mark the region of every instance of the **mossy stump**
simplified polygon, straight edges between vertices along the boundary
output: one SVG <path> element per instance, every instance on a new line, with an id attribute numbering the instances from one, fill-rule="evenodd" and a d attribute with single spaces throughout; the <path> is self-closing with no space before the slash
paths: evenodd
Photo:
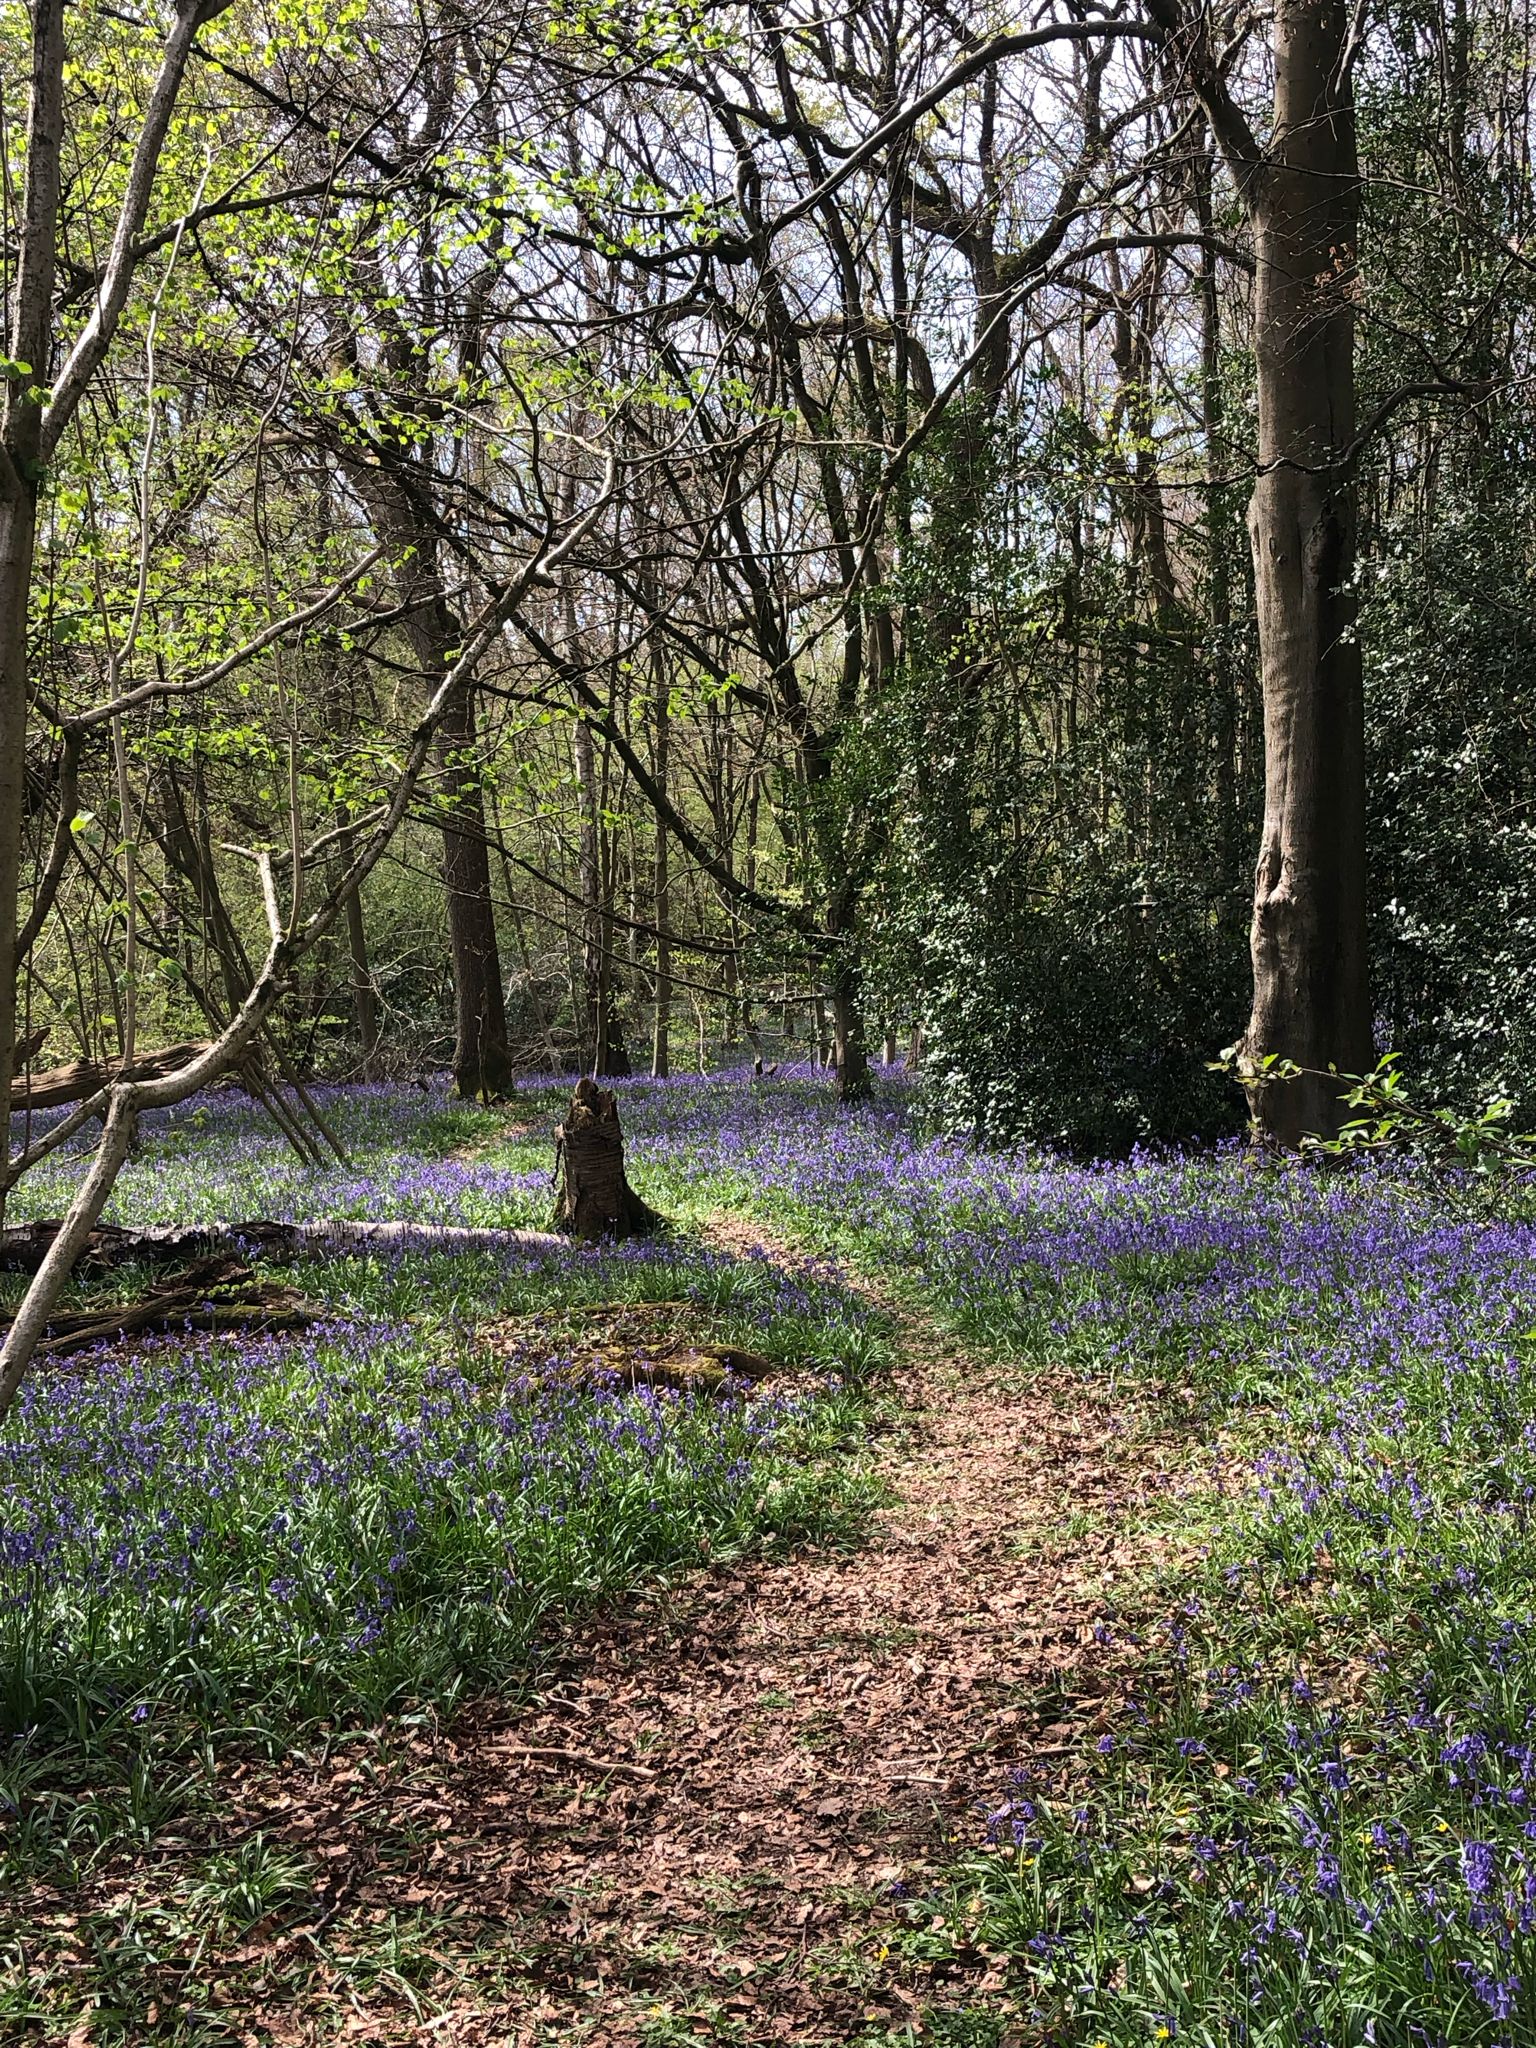
<path id="1" fill-rule="evenodd" d="M 622 1132 L 614 1092 L 600 1089 L 591 1078 L 584 1078 L 576 1085 L 566 1116 L 556 1130 L 556 1171 L 559 1190 L 553 1227 L 585 1240 L 641 1236 L 656 1230 L 664 1219 L 630 1188 L 624 1169 Z"/>

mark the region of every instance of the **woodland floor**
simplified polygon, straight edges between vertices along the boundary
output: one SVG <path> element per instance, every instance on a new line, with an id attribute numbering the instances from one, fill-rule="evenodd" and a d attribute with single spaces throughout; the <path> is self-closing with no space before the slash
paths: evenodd
<path id="1" fill-rule="evenodd" d="M 1473 1203 L 1461 1183 L 1380 1170 L 1325 1176 L 1231 1152 L 1083 1166 L 1045 1156 L 979 1157 L 911 1128 L 899 1098 L 844 1118 L 815 1083 L 726 1080 L 634 1087 L 629 1129 L 672 1234 L 655 1243 L 546 1258 L 329 1259 L 301 1277 L 336 1322 L 264 1344 L 117 1346 L 59 1367 L 5 1443 L 0 1749 L 0 2040 L 57 2048 L 326 2048 L 345 2041 L 485 2047 L 1140 2048 L 1163 2041 L 1511 2048 L 1536 2039 L 1536 1518 L 1536 1213 L 1527 1190 Z M 314 1172 L 287 1166 L 237 1103 L 166 1121 L 120 1196 L 125 1217 L 363 1214 L 523 1228 L 548 1211 L 548 1155 L 535 1132 L 508 1144 L 490 1114 L 413 1091 L 362 1091 L 340 1103 L 357 1161 Z M 739 1348 L 769 1368 L 752 1396 L 709 1383 L 653 1406 L 621 1377 L 672 1358 L 674 1344 Z"/>
<path id="2" fill-rule="evenodd" d="M 1021 1765 L 1059 1777 L 1111 1716 L 1122 1673 L 1094 1636 L 1106 1584 L 1156 1561 L 1138 1510 L 1162 1494 L 1184 1453 L 1166 1418 L 1073 1375 L 1002 1385 L 912 1312 L 886 1302 L 898 1319 L 898 1361 L 880 1454 L 890 1498 L 858 1550 L 706 1570 L 574 1627 L 522 1706 L 485 1704 L 390 1755 L 260 1775 L 230 1798 L 252 1826 L 330 1870 L 327 1913 L 364 1925 L 404 1906 L 424 1909 L 442 1929 L 428 2019 L 404 2021 L 396 1983 L 380 1983 L 381 2005 L 321 1967 L 296 2001 L 292 1959 L 261 1958 L 276 1999 L 248 2006 L 252 2043 L 376 2038 L 457 2044 L 775 2042 L 831 2044 L 928 2038 L 934 2013 L 986 2015 L 986 2041 L 1008 2041 L 1003 1971 L 963 1943 L 936 1966 L 896 1966 L 883 1938 L 896 1903 L 917 1894 L 958 1846 L 984 1839 L 986 1816 Z M 715 1234 L 734 1250 L 761 1243 L 761 1233 L 721 1217 Z"/>

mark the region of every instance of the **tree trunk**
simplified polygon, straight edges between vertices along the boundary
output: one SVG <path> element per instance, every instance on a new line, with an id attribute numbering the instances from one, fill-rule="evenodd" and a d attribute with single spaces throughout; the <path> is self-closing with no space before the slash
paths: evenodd
<path id="1" fill-rule="evenodd" d="M 560 1248 L 561 1240 L 550 1232 L 389 1220 L 322 1219 L 299 1223 L 258 1218 L 233 1222 L 129 1228 L 97 1223 L 80 1242 L 76 1271 L 98 1273 L 130 1264 L 154 1267 L 175 1266 L 197 1257 L 238 1255 L 273 1263 L 401 1250 L 452 1253 L 521 1251 Z M 36 1274 L 64 1226 L 64 1219 L 50 1218 L 0 1230 L 0 1272 Z"/>
<path id="2" fill-rule="evenodd" d="M 208 1047 L 209 1041 L 181 1042 L 164 1049 L 139 1052 L 128 1058 L 119 1056 L 99 1060 L 83 1060 L 28 1074 L 18 1073 L 9 1086 L 11 1110 L 53 1108 L 83 1100 L 111 1082 L 124 1079 L 143 1080 L 159 1078 L 184 1065 Z"/>
<path id="3" fill-rule="evenodd" d="M 512 1093 L 513 1078 L 491 886 L 484 797 L 480 779 L 473 679 L 466 676 L 452 692 L 436 736 L 436 755 L 442 774 L 438 811 L 442 838 L 444 882 L 455 1000 L 454 1086 L 459 1096 L 484 1100 Z M 405 615 L 401 624 L 428 693 L 437 687 L 464 636 L 449 604 L 439 570 L 436 538 L 425 510 L 398 474 L 355 463 L 350 469 L 379 535 L 402 553 L 393 577 Z"/>
<path id="4" fill-rule="evenodd" d="M 8 1093 L 15 1065 L 17 1025 L 19 903 L 24 803 L 25 754 L 28 708 L 27 673 L 27 626 L 36 523 L 35 484 L 18 473 L 7 449 L 0 448 L 0 1084 Z M 0 1171 L 0 1222 L 9 1180 L 8 1171 Z"/>
<path id="5" fill-rule="evenodd" d="M 473 685 L 466 679 L 450 697 L 439 736 L 439 758 L 444 772 L 443 865 L 455 991 L 454 1086 L 460 1097 L 484 1100 L 511 1094 L 513 1079 L 491 885 L 483 793 L 480 786 Z"/>
<path id="6" fill-rule="evenodd" d="M 592 1079 L 584 1076 L 575 1088 L 567 1114 L 556 1135 L 559 1190 L 554 1226 L 582 1239 L 644 1235 L 656 1229 L 663 1219 L 630 1188 L 624 1169 L 622 1133 L 614 1093 L 599 1089 Z"/>
<path id="7" fill-rule="evenodd" d="M 359 1076 L 365 1082 L 377 1082 L 381 1077 L 377 997 L 371 972 L 360 888 L 354 888 L 346 899 L 345 916 L 354 1013 L 360 1046 Z M 351 864 L 353 845 L 353 836 L 343 812 L 339 819 L 343 834 L 338 843 L 343 870 Z"/>
<path id="8" fill-rule="evenodd" d="M 1205 454 L 1204 503 L 1206 658 L 1213 699 L 1214 789 L 1218 886 L 1217 913 L 1222 929 L 1235 939 L 1241 914 L 1241 807 L 1238 780 L 1239 727 L 1236 677 L 1232 656 L 1232 592 L 1223 481 L 1229 462 L 1221 372 L 1222 338 L 1216 257 L 1205 243 L 1198 253 L 1198 290 L 1200 310 L 1202 426 Z M 1193 153 L 1195 216 L 1203 237 L 1214 237 L 1213 156 L 1204 145 Z"/>
<path id="9" fill-rule="evenodd" d="M 672 951 L 670 939 L 669 870 L 669 837 L 666 823 L 658 813 L 654 820 L 654 920 L 656 924 L 652 1077 L 666 1078 L 670 1071 L 670 1038 L 672 990 Z M 664 677 L 656 692 L 653 770 L 656 786 L 665 798 L 668 794 L 670 738 L 669 699 Z"/>
<path id="10" fill-rule="evenodd" d="M 862 980 L 859 965 L 853 954 L 851 937 L 845 937 L 834 963 L 831 980 L 833 1039 L 833 1055 L 837 1073 L 839 1100 L 845 1103 L 862 1100 L 870 1094 L 871 1081 L 861 1006 Z"/>
<path id="11" fill-rule="evenodd" d="M 819 994 L 813 998 L 813 1010 L 815 1037 L 815 1064 L 818 1069 L 826 1069 L 833 1063 L 832 1043 L 829 1033 L 826 1002 L 823 996 Z"/>
<path id="12" fill-rule="evenodd" d="M 591 726 L 579 715 L 574 724 L 573 745 L 580 812 L 579 829 L 579 862 L 582 911 L 582 1067 L 593 1075 L 628 1075 L 631 1064 L 611 1011 L 610 921 L 606 913 L 606 895 L 597 773 Z"/>
<path id="13" fill-rule="evenodd" d="M 29 705 L 28 632 L 43 448 L 42 388 L 50 379 L 62 176 L 65 46 L 63 0 L 40 0 L 31 10 L 32 56 L 24 180 L 18 219 L 7 220 L 7 238 L 20 237 L 7 254 L 4 352 L 26 370 L 8 373 L 0 397 L 0 1089 L 7 1092 L 16 1070 L 21 868 Z M 10 1182 L 9 1137 L 0 1156 L 0 1222 Z"/>
<path id="14" fill-rule="evenodd" d="M 1255 1088 L 1257 1117 L 1266 1136 L 1285 1145 L 1338 1126 L 1338 1091 L 1326 1071 L 1362 1072 L 1373 1059 L 1366 953 L 1364 726 L 1361 664 L 1356 635 L 1353 339 L 1359 192 L 1351 87 L 1342 63 L 1348 16 L 1342 0 L 1279 0 L 1274 27 L 1275 121 L 1272 145 L 1250 200 L 1256 240 L 1255 343 L 1258 383 L 1259 472 L 1250 507 L 1264 706 L 1266 798 L 1251 931 L 1255 999 L 1243 1046 L 1247 1072 L 1260 1080 L 1263 1062 L 1278 1055 L 1305 1070 L 1300 1078 Z"/>
<path id="15" fill-rule="evenodd" d="M 855 992 L 835 986 L 833 997 L 834 1060 L 837 1074 L 839 1100 L 846 1103 L 866 1099 L 870 1092 L 870 1072 L 862 1018 Z"/>

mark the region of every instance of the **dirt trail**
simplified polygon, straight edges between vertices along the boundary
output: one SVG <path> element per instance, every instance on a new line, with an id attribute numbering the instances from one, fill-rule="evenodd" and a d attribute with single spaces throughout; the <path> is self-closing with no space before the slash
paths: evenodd
<path id="1" fill-rule="evenodd" d="M 489 2013 L 472 1970 L 463 2004 L 421 2037 L 457 2043 L 845 2042 L 906 2021 L 938 1987 L 899 1979 L 879 1955 L 894 1886 L 915 1890 L 958 1841 L 977 1839 L 1017 1765 L 1056 1767 L 1104 1721 L 1117 1674 L 1093 1634 L 1106 1580 L 1149 1558 L 1147 1539 L 1124 1536 L 1130 1511 L 1164 1487 L 1179 1451 L 1136 1421 L 1124 1401 L 1065 1376 L 1006 1391 L 914 1316 L 901 1314 L 897 1387 L 908 1420 L 881 1452 L 895 1495 L 856 1554 L 798 1557 L 708 1573 L 577 1631 L 536 1704 L 497 1723 L 462 1721 L 437 1759 L 433 1855 L 406 1897 L 489 1919 L 488 1946 L 522 1958 L 517 1987 Z M 996 1984 L 982 1956 L 952 2000 Z"/>

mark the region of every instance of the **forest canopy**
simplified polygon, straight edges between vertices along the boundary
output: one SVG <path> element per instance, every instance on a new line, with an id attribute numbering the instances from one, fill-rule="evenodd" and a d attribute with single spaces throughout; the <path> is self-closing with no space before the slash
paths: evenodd
<path id="1" fill-rule="evenodd" d="M 1529 30 L 1504 4 L 1370 11 L 1286 0 L 1269 33 L 1243 9 L 1154 0 L 1142 10 L 758 7 L 192 6 L 142 13 L 44 0 L 8 9 L 3 52 L 5 401 L 0 470 L 0 1067 L 16 1076 L 73 1060 L 99 1083 L 76 1114 L 11 1157 L 6 1183 L 100 1114 L 102 1198 L 139 1114 L 236 1070 L 259 1092 L 304 1075 L 367 1077 L 449 1066 L 463 1095 L 503 1095 L 523 1070 L 623 1072 L 810 1043 L 857 1098 L 875 1046 L 919 1069 L 929 1113 L 950 1130 L 1101 1151 L 1238 1129 L 1244 1095 L 1211 1064 L 1226 1045 L 1260 1127 L 1285 1144 L 1338 1127 L 1342 1083 L 1394 1051 L 1433 1094 L 1525 1097 L 1536 1008 L 1530 939 Z"/>

